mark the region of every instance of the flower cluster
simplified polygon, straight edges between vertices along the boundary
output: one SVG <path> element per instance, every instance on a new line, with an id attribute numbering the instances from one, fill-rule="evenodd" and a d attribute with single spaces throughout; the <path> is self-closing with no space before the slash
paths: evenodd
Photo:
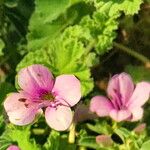
<path id="1" fill-rule="evenodd" d="M 26 125 L 32 122 L 35 118 L 37 114 L 44 110 L 46 121 L 50 127 L 56 130 L 60 131 L 68 129 L 72 121 L 73 115 L 71 110 L 70 107 L 74 106 L 80 100 L 81 96 L 80 81 L 73 75 L 61 75 L 59 76 L 54 80 L 52 73 L 45 67 L 41 65 L 35 64 L 22 69 L 18 74 L 18 83 L 21 89 L 18 93 L 13 93 L 9 94 L 4 103 L 4 107 L 9 117 L 10 122 L 17 125 Z"/>
<path id="2" fill-rule="evenodd" d="M 18 83 L 21 89 L 21 90 L 15 93 L 9 94 L 4 103 L 4 106 L 9 118 L 10 122 L 17 125 L 26 125 L 33 122 L 35 118 L 38 113 L 44 112 L 46 121 L 50 127 L 56 130 L 61 131 L 65 130 L 69 128 L 71 124 L 73 119 L 73 115 L 70 107 L 71 107 L 78 103 L 81 97 L 81 88 L 80 81 L 73 75 L 60 75 L 54 80 L 52 73 L 45 67 L 41 65 L 35 64 L 22 69 L 18 74 Z M 99 117 L 109 116 L 113 119 L 118 122 L 123 121 L 136 121 L 142 118 L 143 114 L 143 109 L 142 107 L 149 98 L 150 94 L 150 83 L 146 82 L 141 82 L 134 86 L 131 78 L 127 73 L 123 73 L 113 76 L 109 81 L 107 90 L 108 98 L 103 96 L 96 96 L 92 98 L 90 105 L 90 111 L 96 113 Z M 81 108 L 77 111 L 76 109 L 74 118 L 78 118 L 78 120 L 83 120 L 91 115 L 87 108 Z M 93 119 L 96 117 L 92 115 Z M 76 120 L 73 121 L 77 122 Z"/>

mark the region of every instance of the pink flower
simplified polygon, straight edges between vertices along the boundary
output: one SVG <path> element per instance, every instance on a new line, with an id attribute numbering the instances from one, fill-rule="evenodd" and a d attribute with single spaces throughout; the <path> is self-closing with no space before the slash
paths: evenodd
<path id="1" fill-rule="evenodd" d="M 146 82 L 141 82 L 136 85 L 136 87 L 135 88 L 131 78 L 128 74 L 124 73 L 120 73 L 122 74 L 118 74 L 112 77 L 108 84 L 107 92 L 108 94 L 109 99 L 103 96 L 96 96 L 92 98 L 90 105 L 90 109 L 92 112 L 96 112 L 97 115 L 101 117 L 108 116 L 109 116 L 114 119 L 114 120 L 119 122 L 122 121 L 126 120 L 127 121 L 136 121 L 142 118 L 143 114 L 143 110 L 142 107 L 149 98 L 150 94 L 150 83 Z"/>
<path id="2" fill-rule="evenodd" d="M 8 147 L 7 150 L 20 150 L 18 146 L 12 145 Z"/>
<path id="3" fill-rule="evenodd" d="M 68 129 L 72 121 L 73 115 L 71 109 L 69 108 L 73 106 L 80 100 L 81 96 L 80 83 L 78 79 L 73 75 L 61 75 L 59 76 L 54 80 L 52 75 L 50 71 L 45 67 L 41 65 L 35 64 L 37 65 L 32 65 L 22 69 L 18 74 L 18 83 L 22 90 L 17 93 L 13 93 L 9 95 L 8 96 L 5 101 L 4 104 L 5 109 L 9 117 L 10 122 L 17 125 L 26 125 L 32 122 L 37 114 L 41 111 L 42 108 L 44 108 L 46 121 L 50 127 L 56 130 L 61 131 Z"/>

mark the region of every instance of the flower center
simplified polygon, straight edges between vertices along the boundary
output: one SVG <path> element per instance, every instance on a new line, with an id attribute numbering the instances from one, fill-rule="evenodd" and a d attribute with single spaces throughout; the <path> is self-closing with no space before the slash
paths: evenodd
<path id="1" fill-rule="evenodd" d="M 44 93 L 46 94 L 42 94 L 41 99 L 43 100 L 47 100 L 54 101 L 55 98 L 52 93 Z"/>

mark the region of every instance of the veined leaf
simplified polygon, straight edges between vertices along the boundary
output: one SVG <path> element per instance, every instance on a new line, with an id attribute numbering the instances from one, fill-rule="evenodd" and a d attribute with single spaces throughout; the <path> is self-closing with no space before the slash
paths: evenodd
<path id="1" fill-rule="evenodd" d="M 35 0 L 35 10 L 31 17 L 29 24 L 29 32 L 27 36 L 28 42 L 28 49 L 30 50 L 34 50 L 38 48 L 41 48 L 47 40 L 50 40 L 54 38 L 61 30 L 66 24 L 66 22 L 65 21 L 61 19 L 56 21 L 56 20 L 68 7 L 70 3 L 69 2 L 71 1 L 67 0 Z"/>
<path id="2" fill-rule="evenodd" d="M 14 127 L 16 126 L 9 125 L 6 129 L 4 133 L 0 137 L 0 150 L 6 149 L 10 144 L 11 146 L 11 144 L 16 142 L 20 148 L 22 150 L 39 150 L 39 149 L 38 145 L 34 142 L 36 141 L 30 139 L 30 126 L 26 127 Z"/>
<path id="3" fill-rule="evenodd" d="M 47 150 L 59 150 L 60 142 L 60 133 L 56 131 L 52 130 L 48 138 L 47 137 L 47 141 L 44 145 L 44 148 Z"/>
<path id="4" fill-rule="evenodd" d="M 140 9 L 140 5 L 141 5 L 143 1 L 141 0 L 119 0 L 121 1 L 115 0 L 96 0 L 98 1 L 92 0 L 84 0 L 85 2 L 94 3 L 95 7 L 98 7 L 96 8 L 101 9 L 102 4 L 103 5 L 108 6 L 108 5 L 112 7 L 110 7 L 109 15 L 111 15 L 117 12 L 123 11 L 126 15 L 132 15 L 136 13 L 138 13 L 139 9 Z"/>
<path id="5" fill-rule="evenodd" d="M 44 150 L 76 150 L 76 146 L 77 145 L 73 144 L 68 143 L 68 139 L 67 135 L 63 135 L 61 136 L 59 132 L 52 130 L 48 138 L 47 139 L 46 143 L 44 145 Z"/>

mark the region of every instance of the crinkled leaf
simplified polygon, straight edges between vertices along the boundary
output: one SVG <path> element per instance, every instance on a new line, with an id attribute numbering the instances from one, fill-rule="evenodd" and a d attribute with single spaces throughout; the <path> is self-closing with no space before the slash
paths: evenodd
<path id="1" fill-rule="evenodd" d="M 101 11 L 98 10 L 93 13 L 92 17 L 88 16 L 84 17 L 80 23 L 82 27 L 87 29 L 88 30 L 89 30 L 91 36 L 91 40 L 93 40 L 94 38 L 95 44 L 93 46 L 98 54 L 103 54 L 105 53 L 112 48 L 113 44 L 113 41 L 116 37 L 116 31 L 118 27 L 118 23 L 116 19 L 119 17 L 119 13 L 117 13 L 113 15 L 110 16 L 108 15 L 109 11 L 109 7 L 107 7 L 103 6 Z"/>
<path id="2" fill-rule="evenodd" d="M 117 12 L 122 11 L 127 15 L 132 15 L 136 13 L 138 13 L 139 9 L 140 9 L 140 5 L 141 5 L 143 1 L 141 0 L 118 0 L 120 1 L 116 0 L 96 0 L 98 1 L 92 0 L 84 0 L 84 1 L 92 3 L 93 2 L 97 8 L 101 9 L 102 4 L 103 5 L 107 6 L 109 5 L 110 7 L 111 5 L 109 14 L 113 14 Z"/>
<path id="3" fill-rule="evenodd" d="M 7 147 L 12 144 L 15 143 L 19 146 L 21 150 L 39 150 L 39 147 L 38 146 L 33 139 L 31 141 L 30 136 L 30 126 L 26 127 L 16 127 L 11 125 L 7 127 L 5 131 L 2 135 L 1 137 L 0 135 L 0 150 L 3 150 L 5 148 L 5 150 L 6 150 L 6 146 Z"/>
<path id="4" fill-rule="evenodd" d="M 109 13 L 113 13 L 115 11 L 122 11 L 127 15 L 132 15 L 136 13 L 138 13 L 138 12 L 140 9 L 140 5 L 141 5 L 143 1 L 141 0 L 122 0 L 118 2 L 117 0 L 113 0 L 112 3 L 113 3 L 111 8 L 111 12 Z"/>
<path id="5" fill-rule="evenodd" d="M 73 144 L 68 143 L 68 139 L 66 135 L 62 135 L 62 137 L 59 132 L 52 130 L 48 138 L 47 139 L 46 143 L 44 145 L 44 149 L 47 150 L 76 150 L 76 146 L 77 145 Z"/>
<path id="6" fill-rule="evenodd" d="M 47 150 L 59 150 L 60 142 L 60 133 L 56 131 L 52 130 L 48 138 L 47 139 L 46 143 L 44 144 L 44 148 Z"/>

